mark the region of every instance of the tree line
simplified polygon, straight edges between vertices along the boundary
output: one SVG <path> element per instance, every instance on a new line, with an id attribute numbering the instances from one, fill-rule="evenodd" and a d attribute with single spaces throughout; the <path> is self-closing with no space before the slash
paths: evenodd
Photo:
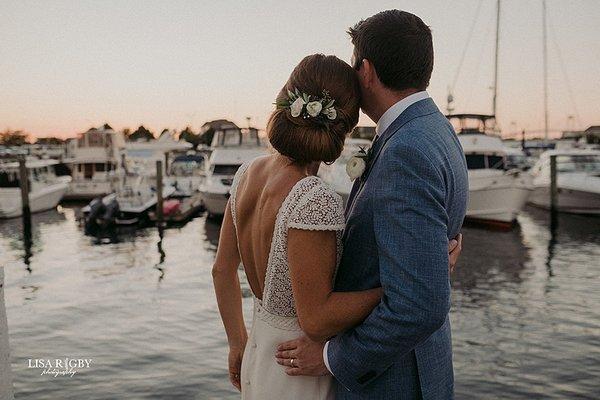
<path id="1" fill-rule="evenodd" d="M 54 137 L 42 137 L 33 139 L 30 134 L 21 130 L 13 130 L 7 129 L 0 133 L 0 145 L 8 147 L 19 146 L 29 144 L 52 145 L 59 145 L 65 142 L 65 139 Z M 175 134 L 176 138 L 181 141 L 187 141 L 195 146 L 202 145 L 210 145 L 214 133 L 214 129 L 205 129 L 201 132 L 194 132 L 189 125 L 186 128 Z M 123 135 L 127 141 L 136 141 L 153 140 L 165 134 L 171 134 L 169 130 L 165 128 L 157 137 L 152 131 L 141 125 L 134 131 L 128 128 L 123 129 Z M 112 129 L 109 124 L 104 124 L 103 129 Z"/>

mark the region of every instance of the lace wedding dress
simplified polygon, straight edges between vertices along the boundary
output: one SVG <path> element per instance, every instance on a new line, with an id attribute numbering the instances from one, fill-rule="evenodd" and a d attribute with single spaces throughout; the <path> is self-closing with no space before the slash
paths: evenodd
<path id="1" fill-rule="evenodd" d="M 252 326 L 243 357 L 241 372 L 242 400 L 292 399 L 333 400 L 332 379 L 331 375 L 316 377 L 296 376 L 292 377 L 285 374 L 284 368 L 275 361 L 276 346 L 282 342 L 294 339 L 302 335 L 297 317 L 291 285 L 287 257 L 288 248 L 287 243 L 288 229 L 323 230 L 336 231 L 337 239 L 338 263 L 341 255 L 341 235 L 344 228 L 344 215 L 342 199 L 318 177 L 310 176 L 299 181 L 291 190 L 282 204 L 277 214 L 266 272 L 262 300 L 254 296 L 254 310 Z M 239 181 L 246 171 L 249 164 L 244 164 L 238 171 L 232 183 L 230 203 L 234 225 L 237 226 L 236 215 L 236 194 Z"/>

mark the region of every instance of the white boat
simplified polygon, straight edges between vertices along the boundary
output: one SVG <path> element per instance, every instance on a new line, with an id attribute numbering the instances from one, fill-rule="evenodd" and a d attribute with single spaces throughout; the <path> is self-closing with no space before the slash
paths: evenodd
<path id="1" fill-rule="evenodd" d="M 346 165 L 350 158 L 362 148 L 366 151 L 371 145 L 371 141 L 366 139 L 348 138 L 345 142 L 344 148 L 340 157 L 332 164 L 328 165 L 323 163 L 319 170 L 318 175 L 343 198 L 344 204 L 347 202 L 353 183 L 348 175 L 346 171 Z"/>
<path id="2" fill-rule="evenodd" d="M 241 129 L 232 127 L 220 130 L 215 133 L 212 144 L 213 150 L 208 163 L 205 180 L 200 189 L 203 204 L 209 214 L 215 216 L 223 215 L 226 207 L 233 178 L 239 167 L 244 163 L 267 153 L 267 149 L 260 138 L 256 129 Z"/>
<path id="3" fill-rule="evenodd" d="M 573 149 L 569 150 L 552 150 L 544 152 L 531 171 L 534 190 L 528 201 L 533 205 L 545 208 L 550 208 L 550 156 L 556 156 L 557 172 L 556 182 L 558 191 L 557 202 L 557 211 L 580 214 L 600 214 L 600 151 L 591 149 Z"/>
<path id="4" fill-rule="evenodd" d="M 206 178 L 207 157 L 203 154 L 196 154 L 192 153 L 175 157 L 169 167 L 167 176 L 165 178 L 165 182 L 174 187 L 175 191 L 172 197 L 190 197 L 199 191 Z"/>
<path id="5" fill-rule="evenodd" d="M 463 148 L 467 162 L 469 185 L 469 200 L 467 212 L 467 219 L 493 224 L 511 226 L 519 212 L 523 209 L 532 190 L 532 180 L 529 174 L 519 169 L 507 169 L 506 163 L 507 155 L 506 148 L 499 137 L 488 133 L 488 127 L 486 123 L 495 119 L 490 115 L 468 114 L 456 114 L 447 116 L 452 122 L 459 121 L 458 138 Z M 471 120 L 479 124 L 475 127 L 468 126 Z"/>
<path id="6" fill-rule="evenodd" d="M 54 160 L 36 160 L 26 162 L 29 178 L 29 195 L 30 211 L 33 213 L 47 210 L 55 208 L 60 201 L 67 190 L 70 181 L 70 177 L 66 176 L 57 177 L 54 172 L 53 166 L 59 163 Z M 0 164 L 0 218 L 10 218 L 22 216 L 22 208 L 21 195 L 19 183 L 19 164 L 15 162 Z"/>
<path id="7" fill-rule="evenodd" d="M 148 212 L 155 208 L 158 201 L 156 189 L 147 176 L 141 175 L 134 175 L 124 177 L 119 180 L 119 184 L 115 192 L 101 198 L 94 199 L 90 204 L 82 208 L 82 212 L 85 220 L 86 229 L 90 229 L 100 227 L 107 227 L 115 225 L 133 225 L 142 222 L 146 219 Z M 163 198 L 166 199 L 173 195 L 175 188 L 169 185 L 163 185 Z"/>
<path id="8" fill-rule="evenodd" d="M 67 158 L 63 162 L 70 167 L 72 179 L 65 197 L 66 199 L 79 200 L 90 199 L 109 194 L 115 190 L 115 181 L 114 174 L 121 169 L 120 153 L 125 146 L 123 135 L 119 132 L 115 132 L 108 124 L 100 128 L 93 128 L 81 134 L 75 139 L 71 139 L 67 145 Z"/>
<path id="9" fill-rule="evenodd" d="M 144 140 L 129 142 L 126 143 L 124 152 L 126 159 L 126 170 L 136 170 L 144 171 L 150 176 L 155 175 L 156 169 L 156 161 L 163 161 L 163 172 L 166 172 L 170 156 L 177 153 L 184 154 L 194 146 L 186 141 L 181 141 L 175 140 L 172 132 L 166 131 L 156 140 Z"/>

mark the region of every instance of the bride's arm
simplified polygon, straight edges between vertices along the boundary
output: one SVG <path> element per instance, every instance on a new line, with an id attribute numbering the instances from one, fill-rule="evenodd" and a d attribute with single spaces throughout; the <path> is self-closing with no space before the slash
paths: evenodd
<path id="1" fill-rule="evenodd" d="M 351 292 L 333 292 L 332 280 L 336 262 L 336 237 L 334 231 L 323 231 L 292 229 L 288 230 L 288 260 L 290 268 L 290 274 L 295 303 L 300 325 L 307 336 L 314 341 L 321 341 L 329 338 L 359 323 L 367 317 L 380 300 L 382 292 L 380 288 Z"/>
<path id="2" fill-rule="evenodd" d="M 329 338 L 363 321 L 380 302 L 382 291 L 380 287 L 363 291 L 345 292 L 333 292 L 332 282 L 336 259 L 336 240 L 335 233 L 331 231 L 321 231 L 290 229 L 288 233 L 288 260 L 290 268 L 290 273 L 296 308 L 300 324 L 303 330 L 309 338 L 315 341 L 321 341 Z M 453 271 L 462 250 L 462 233 L 449 242 L 449 270 Z"/>
<path id="3" fill-rule="evenodd" d="M 229 362 L 230 379 L 239 390 L 239 368 L 241 364 L 241 359 L 247 339 L 247 331 L 243 320 L 241 289 L 237 271 L 240 263 L 240 259 L 235 231 L 233 224 L 229 203 L 228 203 L 225 212 L 220 233 L 219 243 L 215 262 L 212 271 L 213 281 L 219 309 L 226 333 L 230 349 Z"/>

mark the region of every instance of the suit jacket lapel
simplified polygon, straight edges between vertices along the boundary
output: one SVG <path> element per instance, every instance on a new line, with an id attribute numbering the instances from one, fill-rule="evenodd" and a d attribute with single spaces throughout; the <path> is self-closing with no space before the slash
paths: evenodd
<path id="1" fill-rule="evenodd" d="M 345 217 L 347 218 L 349 214 L 350 206 L 353 202 L 356 194 L 361 185 L 361 180 L 359 179 L 355 179 L 350 193 L 347 202 L 347 206 L 345 210 Z"/>
<path id="2" fill-rule="evenodd" d="M 401 127 L 413 119 L 422 116 L 431 114 L 439 111 L 432 98 L 426 98 L 411 105 L 403 112 L 392 123 L 381 135 L 373 146 L 370 159 L 366 169 L 361 179 L 355 180 L 353 187 L 348 200 L 345 214 L 347 219 L 353 208 L 355 199 L 360 192 L 367 180 L 373 167 L 386 143 L 399 131 Z"/>

